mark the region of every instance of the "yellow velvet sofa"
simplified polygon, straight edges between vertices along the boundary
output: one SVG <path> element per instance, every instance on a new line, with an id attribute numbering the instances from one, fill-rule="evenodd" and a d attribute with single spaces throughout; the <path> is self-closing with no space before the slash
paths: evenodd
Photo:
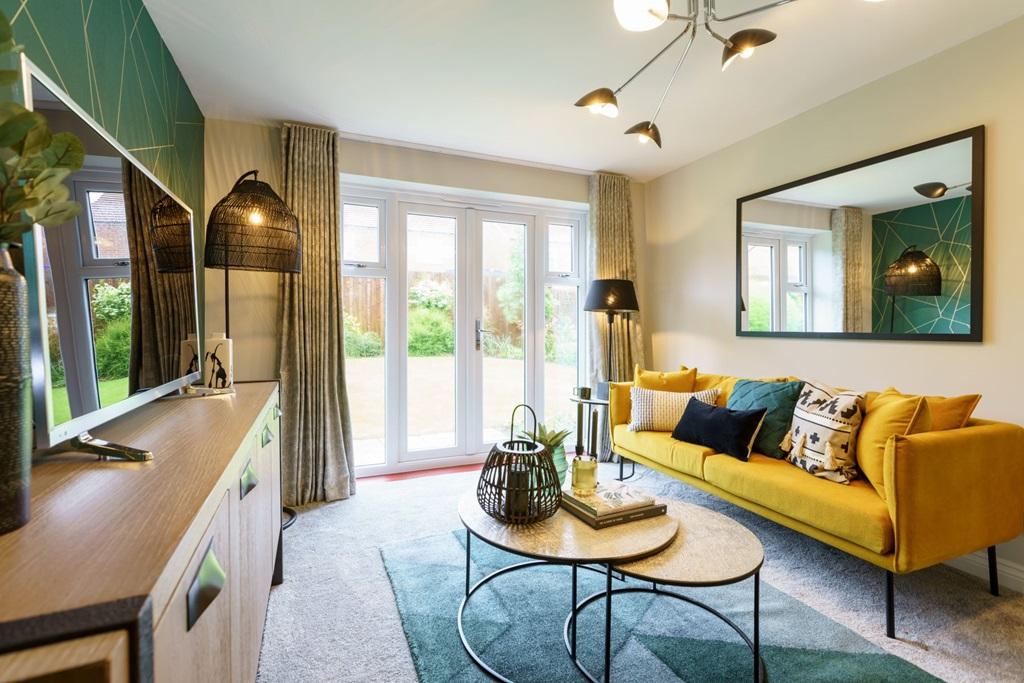
<path id="1" fill-rule="evenodd" d="M 785 461 L 754 453 L 747 463 L 699 445 L 673 440 L 669 432 L 629 432 L 631 383 L 611 383 L 609 390 L 609 422 L 613 452 L 625 459 L 645 465 L 878 566 L 886 570 L 887 635 L 895 637 L 893 575 L 913 572 L 984 548 L 988 548 L 991 592 L 998 595 L 995 545 L 1012 539 L 1024 532 L 1024 429 L 1016 425 L 971 418 L 965 427 L 890 438 L 885 451 L 885 498 L 863 477 L 844 485 L 816 477 Z M 719 404 L 724 405 L 734 382 L 722 376 L 698 375 L 697 391 L 713 383 L 720 388 Z"/>

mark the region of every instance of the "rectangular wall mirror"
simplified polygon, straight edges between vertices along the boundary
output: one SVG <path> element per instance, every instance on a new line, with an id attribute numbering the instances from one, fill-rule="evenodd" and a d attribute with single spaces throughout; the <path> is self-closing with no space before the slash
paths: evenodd
<path id="1" fill-rule="evenodd" d="M 984 127 L 976 127 L 743 197 L 737 201 L 737 335 L 758 336 L 961 341 L 982 340 L 982 260 L 984 217 Z"/>
<path id="2" fill-rule="evenodd" d="M 29 107 L 46 115 L 52 130 L 72 132 L 82 140 L 87 154 L 84 166 L 65 182 L 83 210 L 74 220 L 52 228 L 35 227 L 26 241 L 25 261 L 32 311 L 33 394 L 35 403 L 37 447 L 46 449 L 70 440 L 89 440 L 87 430 L 200 378 L 198 358 L 188 358 L 188 338 L 197 331 L 197 300 L 191 211 L 67 96 L 26 60 L 26 99 Z M 195 356 L 202 351 L 192 338 Z"/>

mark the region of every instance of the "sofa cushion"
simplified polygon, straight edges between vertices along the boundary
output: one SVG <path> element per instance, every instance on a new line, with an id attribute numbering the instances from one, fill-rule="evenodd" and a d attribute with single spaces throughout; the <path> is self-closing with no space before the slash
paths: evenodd
<path id="1" fill-rule="evenodd" d="M 631 419 L 629 425 L 629 431 L 672 431 L 675 427 L 691 399 L 696 398 L 707 403 L 714 403 L 717 397 L 717 390 L 710 390 L 702 392 L 681 392 L 652 390 L 633 386 L 630 391 L 631 397 Z"/>
<path id="2" fill-rule="evenodd" d="M 699 400 L 692 400 L 688 404 L 679 422 L 671 434 L 673 438 L 680 441 L 703 445 L 745 461 L 749 458 L 756 438 L 764 421 L 767 409 L 759 408 L 752 410 L 737 410 L 711 405 Z"/>
<path id="3" fill-rule="evenodd" d="M 755 441 L 754 448 L 757 452 L 779 459 L 784 459 L 787 455 L 781 450 L 780 445 L 790 427 L 795 407 L 803 385 L 803 381 L 783 382 L 770 382 L 754 380 L 740 380 L 736 384 L 727 401 L 727 407 L 736 410 L 767 409 L 767 414 Z"/>
<path id="4" fill-rule="evenodd" d="M 864 394 L 836 389 L 820 384 L 806 381 L 794 411 L 791 427 L 780 448 L 786 452 L 788 461 L 817 476 L 845 484 L 856 478 L 857 472 L 855 456 L 856 434 L 862 420 Z"/>
<path id="5" fill-rule="evenodd" d="M 894 531 L 887 504 L 866 480 L 854 480 L 847 486 L 840 487 L 786 463 L 755 453 L 746 463 L 718 453 L 704 460 L 705 480 L 730 493 L 881 554 L 892 553 L 894 546 Z"/>
<path id="6" fill-rule="evenodd" d="M 641 388 L 663 391 L 682 392 L 693 392 L 697 373 L 696 369 L 686 370 L 685 369 L 675 372 L 664 372 L 645 370 L 637 363 L 634 370 L 634 386 Z"/>
<path id="7" fill-rule="evenodd" d="M 615 425 L 613 439 L 616 449 L 620 447 L 671 469 L 699 478 L 703 478 L 703 463 L 705 458 L 716 453 L 713 449 L 707 447 L 674 440 L 668 432 L 630 432 L 626 425 Z"/>
<path id="8" fill-rule="evenodd" d="M 885 452 L 888 440 L 894 435 L 902 436 L 929 431 L 932 423 L 929 402 L 923 397 L 906 397 L 893 390 L 888 390 L 879 394 L 870 393 L 867 397 L 865 414 L 857 438 L 856 454 L 858 465 L 866 478 L 871 483 L 882 498 L 886 498 L 884 475 Z"/>
<path id="9" fill-rule="evenodd" d="M 966 426 L 974 410 L 982 398 L 978 393 L 952 397 L 938 396 L 925 396 L 931 416 L 931 425 L 929 431 L 942 431 L 952 429 L 958 429 Z M 890 387 L 881 394 L 897 394 L 907 398 L 916 397 L 913 395 L 900 393 L 897 389 Z M 869 393 L 868 398 L 872 398 L 872 394 Z"/>

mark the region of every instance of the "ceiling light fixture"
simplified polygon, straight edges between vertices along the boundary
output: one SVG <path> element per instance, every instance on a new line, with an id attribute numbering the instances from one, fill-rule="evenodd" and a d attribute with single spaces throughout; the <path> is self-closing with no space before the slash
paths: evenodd
<path id="1" fill-rule="evenodd" d="M 971 183 L 962 183 L 957 185 L 949 186 L 941 182 L 928 182 L 914 186 L 914 190 L 919 194 L 930 199 L 936 199 L 944 197 L 949 191 L 963 187 L 969 192 L 973 191 Z"/>
<path id="2" fill-rule="evenodd" d="M 702 24 L 709 35 L 723 44 L 722 67 L 723 71 L 738 57 L 746 59 L 753 55 L 757 48 L 775 40 L 776 34 L 765 29 L 751 28 L 738 31 L 727 38 L 715 32 L 711 27 L 712 22 L 728 22 L 794 2 L 796 0 L 779 0 L 748 10 L 727 16 L 718 16 L 716 6 L 717 0 L 686 0 L 687 14 L 672 14 L 669 0 L 613 0 L 613 9 L 620 25 L 628 31 L 647 31 L 658 27 L 670 20 L 686 22 L 683 30 L 614 91 L 606 86 L 593 90 L 575 102 L 575 106 L 586 108 L 592 113 L 614 118 L 619 114 L 617 95 L 685 36 L 688 40 L 651 119 L 632 126 L 624 133 L 637 136 L 641 143 L 653 141 L 661 148 L 661 136 L 655 122 L 676 77 L 694 42 L 698 26 Z"/>

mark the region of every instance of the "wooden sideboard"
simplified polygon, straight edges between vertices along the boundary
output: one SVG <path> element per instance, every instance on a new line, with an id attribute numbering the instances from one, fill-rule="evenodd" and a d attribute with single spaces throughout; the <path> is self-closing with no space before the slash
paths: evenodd
<path id="1" fill-rule="evenodd" d="M 32 519 L 25 527 L 0 537 L 0 681 L 164 682 L 229 681 L 248 683 L 255 679 L 270 588 L 281 580 L 280 408 L 276 382 L 238 384 L 234 395 L 161 399 L 93 431 L 97 437 L 153 451 L 154 460 L 143 463 L 99 461 L 93 456 L 70 454 L 48 457 L 32 470 Z"/>

